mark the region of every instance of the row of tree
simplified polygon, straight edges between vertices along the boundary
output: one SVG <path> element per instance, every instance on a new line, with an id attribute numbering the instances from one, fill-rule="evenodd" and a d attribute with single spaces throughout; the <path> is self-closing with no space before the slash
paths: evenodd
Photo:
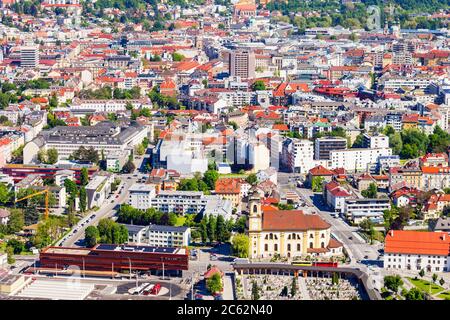
<path id="1" fill-rule="evenodd" d="M 86 246 L 91 247 L 95 246 L 97 243 L 108 244 L 122 244 L 128 242 L 128 231 L 125 226 L 107 218 L 105 218 L 100 220 L 97 227 L 93 226 L 88 226 L 85 231 L 85 242 Z"/>

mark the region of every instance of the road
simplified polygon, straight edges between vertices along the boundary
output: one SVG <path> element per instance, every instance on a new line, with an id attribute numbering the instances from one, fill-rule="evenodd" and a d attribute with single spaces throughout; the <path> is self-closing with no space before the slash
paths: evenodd
<path id="1" fill-rule="evenodd" d="M 296 187 L 295 182 L 291 175 L 279 173 L 279 186 L 281 190 L 288 190 L 295 191 L 306 204 L 307 206 L 299 208 L 305 211 L 311 213 L 315 212 L 331 225 L 331 233 L 341 242 L 342 242 L 348 253 L 352 264 L 357 264 L 357 261 L 364 260 L 377 260 L 379 255 L 378 251 L 381 247 L 366 243 L 356 232 L 358 228 L 349 225 L 340 218 L 334 218 L 330 213 L 322 202 L 322 196 L 319 194 L 315 194 L 309 189 Z"/>
<path id="2" fill-rule="evenodd" d="M 116 190 L 97 211 L 90 213 L 78 222 L 76 226 L 73 227 L 68 236 L 58 241 L 55 245 L 69 247 L 84 246 L 84 231 L 89 226 L 96 226 L 101 219 L 112 217 L 116 214 L 121 204 L 126 203 L 128 199 L 128 189 L 135 183 L 146 175 L 135 171 L 134 173 L 128 174 L 118 174 L 117 177 L 121 179 L 121 183 Z M 136 168 L 143 169 L 143 162 L 145 155 L 134 159 L 133 161 L 136 167 Z"/>

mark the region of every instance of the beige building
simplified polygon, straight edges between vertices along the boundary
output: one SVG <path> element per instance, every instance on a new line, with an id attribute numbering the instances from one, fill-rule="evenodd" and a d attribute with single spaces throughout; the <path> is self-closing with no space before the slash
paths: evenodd
<path id="1" fill-rule="evenodd" d="M 253 78 L 255 77 L 255 56 L 254 52 L 247 50 L 237 50 L 230 53 L 229 59 L 229 72 L 232 77 L 238 76 L 244 79 Z"/>
<path id="2" fill-rule="evenodd" d="M 331 237 L 330 229 L 331 225 L 321 219 L 318 215 L 306 214 L 299 210 L 281 210 L 271 207 L 261 207 L 260 198 L 258 194 L 254 192 L 250 194 L 249 205 L 250 214 L 249 219 L 249 224 L 250 258 L 254 259 L 261 258 L 270 258 L 278 254 L 282 257 L 293 258 L 299 258 L 307 256 L 330 256 L 342 254 L 342 244 Z"/>

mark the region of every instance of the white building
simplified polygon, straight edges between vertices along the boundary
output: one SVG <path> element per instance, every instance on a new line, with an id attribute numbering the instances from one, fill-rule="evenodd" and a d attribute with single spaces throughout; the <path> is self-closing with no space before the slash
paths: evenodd
<path id="1" fill-rule="evenodd" d="M 365 219 L 372 219 L 379 220 L 383 218 L 383 211 L 391 208 L 390 201 L 388 198 L 368 199 L 364 198 L 362 199 L 346 199 L 344 207 L 344 214 L 346 218 L 352 221 L 357 224 L 358 223 Z"/>
<path id="2" fill-rule="evenodd" d="M 315 166 L 314 159 L 314 145 L 312 141 L 304 139 L 286 139 L 283 144 L 281 160 L 282 164 L 288 168 L 291 172 L 302 173 L 306 173 Z"/>
<path id="3" fill-rule="evenodd" d="M 385 148 L 389 148 L 389 139 L 386 135 L 380 134 L 371 135 L 366 133 L 363 137 L 363 142 L 364 148 L 377 149 Z"/>
<path id="4" fill-rule="evenodd" d="M 134 183 L 129 189 L 129 196 L 128 203 L 133 207 L 137 209 L 145 210 L 151 207 L 151 201 L 156 195 L 156 190 L 154 185 L 148 184 Z"/>
<path id="5" fill-rule="evenodd" d="M 409 270 L 417 272 L 423 270 L 429 272 L 445 272 L 450 270 L 450 237 L 448 233 L 442 232 L 430 232 L 403 230 L 390 230 L 386 236 L 385 243 L 384 268 L 394 270 Z"/>
<path id="6" fill-rule="evenodd" d="M 37 46 L 23 46 L 25 47 L 21 47 L 20 53 L 20 57 L 21 67 L 26 68 L 35 68 L 39 66 L 39 47 Z"/>
<path id="7" fill-rule="evenodd" d="M 359 171 L 366 170 L 369 164 L 377 163 L 379 156 L 389 156 L 392 154 L 392 150 L 389 148 L 367 149 L 365 148 L 352 148 L 354 149 L 342 150 L 330 151 L 330 168 L 343 168 L 348 171 Z"/>
<path id="8" fill-rule="evenodd" d="M 113 181 L 113 174 L 106 174 L 102 175 L 98 174 L 91 178 L 90 182 L 86 185 L 87 201 L 87 208 L 90 209 L 94 207 L 101 207 L 106 200 L 108 195 L 111 191 L 111 185 Z"/>
<path id="9" fill-rule="evenodd" d="M 129 242 L 133 244 L 143 244 L 156 247 L 186 247 L 190 244 L 191 236 L 191 231 L 189 227 L 185 227 L 183 226 L 179 227 L 159 225 L 152 225 L 147 226 L 125 225 L 128 230 L 129 236 Z"/>

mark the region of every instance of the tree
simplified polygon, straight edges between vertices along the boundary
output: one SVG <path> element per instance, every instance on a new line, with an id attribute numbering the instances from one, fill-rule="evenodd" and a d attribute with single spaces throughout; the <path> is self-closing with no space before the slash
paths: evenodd
<path id="1" fill-rule="evenodd" d="M 58 160 L 58 153 L 57 149 L 53 148 L 51 148 L 47 150 L 47 163 L 50 164 L 55 164 Z"/>
<path id="2" fill-rule="evenodd" d="M 233 236 L 232 241 L 232 249 L 234 254 L 240 258 L 247 258 L 249 253 L 249 239 L 247 235 L 243 234 L 237 234 Z"/>
<path id="3" fill-rule="evenodd" d="M 403 282 L 400 276 L 398 275 L 394 275 L 396 276 L 385 276 L 384 279 L 384 286 L 388 289 L 395 293 L 397 293 L 399 288 L 403 285 Z"/>
<path id="4" fill-rule="evenodd" d="M 35 206 L 26 206 L 24 210 L 24 222 L 26 226 L 32 225 L 37 223 L 39 219 L 39 212 Z"/>
<path id="5" fill-rule="evenodd" d="M 434 284 L 436 282 L 438 278 L 437 274 L 433 274 L 432 276 L 432 280 Z"/>
<path id="6" fill-rule="evenodd" d="M 9 218 L 7 226 L 8 228 L 8 232 L 11 233 L 15 233 L 21 231 L 25 223 L 24 215 L 22 210 L 20 209 L 11 209 Z"/>
<path id="7" fill-rule="evenodd" d="M 257 91 L 266 90 L 265 84 L 264 81 L 260 80 L 256 80 L 253 84 L 252 87 L 253 91 Z"/>
<path id="8" fill-rule="evenodd" d="M 297 280 L 295 276 L 294 277 L 292 281 L 291 291 L 290 293 L 293 298 L 296 295 L 297 291 L 297 283 L 296 279 Z"/>
<path id="9" fill-rule="evenodd" d="M 89 177 L 87 168 L 83 167 L 81 170 L 80 175 L 80 183 L 82 186 L 86 186 L 87 185 L 89 181 Z"/>
<path id="10" fill-rule="evenodd" d="M 16 239 L 10 239 L 7 243 L 7 247 L 12 247 L 13 249 L 13 253 L 17 255 L 21 253 L 24 249 L 24 243 Z"/>
<path id="11" fill-rule="evenodd" d="M 425 273 L 424 269 L 421 269 L 419 272 L 420 277 L 424 277 Z"/>
<path id="12" fill-rule="evenodd" d="M 312 180 L 311 187 L 313 192 L 321 192 L 323 187 L 324 178 L 321 176 L 316 176 L 312 178 Z"/>
<path id="13" fill-rule="evenodd" d="M 260 289 L 255 281 L 252 282 L 252 287 L 251 296 L 252 300 L 259 300 L 260 298 Z"/>
<path id="14" fill-rule="evenodd" d="M 406 293 L 405 298 L 407 300 L 425 300 L 424 294 L 418 289 L 416 288 L 412 288 Z"/>
<path id="15" fill-rule="evenodd" d="M 85 243 L 87 247 L 93 247 L 97 244 L 99 239 L 100 239 L 100 235 L 98 229 L 94 226 L 88 226 L 85 230 Z"/>
<path id="16" fill-rule="evenodd" d="M 14 249 L 12 247 L 8 247 L 7 245 L 6 249 L 7 257 L 7 263 L 11 265 L 13 265 L 15 262 L 16 261 L 14 257 Z"/>
<path id="17" fill-rule="evenodd" d="M 240 217 L 239 217 L 234 225 L 234 228 L 236 232 L 240 233 L 244 233 L 245 231 L 247 219 L 247 216 L 243 215 Z"/>
<path id="18" fill-rule="evenodd" d="M 226 238 L 226 231 L 225 220 L 223 216 L 222 215 L 218 215 L 216 222 L 216 236 L 218 241 L 220 242 L 224 242 L 228 240 L 228 238 Z"/>
<path id="19" fill-rule="evenodd" d="M 3 206 L 4 205 L 10 202 L 12 195 L 8 187 L 5 183 L 0 183 L 0 202 Z"/>
<path id="20" fill-rule="evenodd" d="M 200 229 L 201 239 L 203 243 L 206 243 L 208 240 L 207 226 L 208 224 L 208 217 L 206 216 L 201 220 L 200 225 Z"/>
<path id="21" fill-rule="evenodd" d="M 216 240 L 216 219 L 214 216 L 210 216 L 209 219 L 207 227 L 207 230 L 209 241 L 212 242 Z"/>
<path id="22" fill-rule="evenodd" d="M 132 173 L 135 169 L 136 168 L 132 160 L 128 160 L 123 167 L 122 170 L 123 173 Z"/>
<path id="23" fill-rule="evenodd" d="M 442 287 L 445 283 L 445 281 L 442 277 L 439 281 L 439 283 Z"/>
<path id="24" fill-rule="evenodd" d="M 144 148 L 143 144 L 138 144 L 136 148 L 136 154 L 139 155 L 143 155 L 145 152 L 145 146 Z"/>
<path id="25" fill-rule="evenodd" d="M 361 194 L 364 198 L 371 198 L 369 199 L 377 198 L 377 185 L 374 183 L 370 183 L 368 188 L 367 189 L 362 191 Z"/>
<path id="26" fill-rule="evenodd" d="M 81 212 L 85 212 L 87 207 L 87 195 L 85 187 L 84 186 L 80 188 L 79 194 L 80 204 L 79 202 Z"/>
<path id="27" fill-rule="evenodd" d="M 256 175 L 257 174 L 251 173 L 253 174 L 248 175 L 246 179 L 246 182 L 253 186 L 257 184 L 258 183 L 258 179 Z"/>
<path id="28" fill-rule="evenodd" d="M 203 179 L 209 190 L 214 190 L 215 188 L 216 181 L 218 180 L 219 176 L 219 175 L 218 171 L 214 170 L 207 170 L 204 174 Z"/>
<path id="29" fill-rule="evenodd" d="M 213 294 L 219 292 L 221 292 L 223 288 L 222 280 L 221 276 L 219 272 L 215 272 L 206 282 L 206 286 L 209 292 Z"/>
<path id="30" fill-rule="evenodd" d="M 352 146 L 352 148 L 363 148 L 364 146 L 364 136 L 363 134 L 359 134 L 356 138 Z"/>
<path id="31" fill-rule="evenodd" d="M 179 53 L 175 52 L 172 55 L 173 62 L 174 61 L 182 61 L 185 57 L 185 56 Z"/>

